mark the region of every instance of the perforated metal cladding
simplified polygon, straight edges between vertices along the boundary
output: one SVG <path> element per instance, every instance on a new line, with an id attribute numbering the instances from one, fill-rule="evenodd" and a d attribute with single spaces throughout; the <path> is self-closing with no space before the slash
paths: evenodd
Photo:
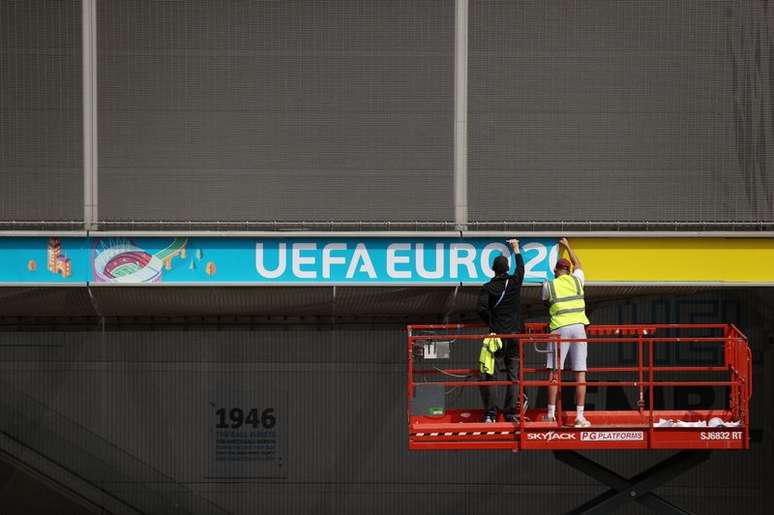
<path id="1" fill-rule="evenodd" d="M 605 491 L 602 485 L 556 462 L 548 452 L 410 452 L 406 446 L 406 336 L 404 323 L 384 325 L 258 326 L 253 331 L 204 329 L 140 331 L 128 327 L 100 332 L 0 332 L 0 401 L 17 409 L 17 416 L 0 418 L 2 427 L 26 421 L 30 430 L 17 432 L 22 443 L 41 445 L 85 476 L 96 458 L 105 465 L 108 492 L 120 485 L 136 490 L 142 501 L 150 495 L 141 486 L 166 494 L 182 487 L 236 515 L 262 513 L 393 514 L 396 507 L 406 513 L 436 514 L 441 513 L 491 514 L 499 502 L 515 506 L 523 513 L 563 513 Z M 597 310 L 591 319 L 596 323 L 641 323 L 647 321 L 696 323 L 732 322 L 749 336 L 755 362 L 750 426 L 762 439 L 753 441 L 754 452 L 716 452 L 708 462 L 658 489 L 658 494 L 691 512 L 704 514 L 765 513 L 766 488 L 771 484 L 772 362 L 765 359 L 771 329 L 774 292 L 770 289 L 744 289 L 682 297 L 668 295 L 632 299 L 629 304 L 615 303 Z M 270 401 L 283 395 L 287 397 L 287 479 L 224 481 L 207 477 L 209 392 L 220 383 L 263 393 Z M 672 451 L 637 452 L 605 451 L 589 456 L 628 478 L 671 455 Z M 149 481 L 143 470 L 128 473 L 120 483 L 108 481 L 127 467 L 104 450 L 87 458 L 71 449 L 75 444 L 93 450 L 96 438 L 170 478 L 167 482 Z M 74 439 L 30 439 L 42 425 L 62 437 L 74 422 L 84 428 Z M 609 402 L 605 388 L 589 390 L 587 408 L 591 414 Z M 695 345 L 682 355 L 684 365 L 705 361 L 707 353 Z M 593 354 L 589 365 L 625 364 L 617 354 Z M 543 407 L 545 398 L 530 391 L 530 403 Z M 620 513 L 647 513 L 630 507 Z M 675 361 L 679 356 L 673 352 L 663 358 Z M 602 374 L 591 374 L 590 380 L 602 380 Z"/>
<path id="2" fill-rule="evenodd" d="M 110 220 L 447 220 L 452 218 L 452 123 L 453 1 L 374 1 L 206 2 L 104 1 L 98 3 L 100 155 L 100 218 Z"/>
<path id="3" fill-rule="evenodd" d="M 81 23 L 80 1 L 3 0 L 0 4 L 0 220 L 76 220 L 82 218 L 83 210 L 82 134 Z"/>
<path id="4" fill-rule="evenodd" d="M 0 287 L 0 321 L 3 317 L 26 316 L 55 317 L 81 316 L 86 317 L 95 316 L 96 314 L 87 289 L 82 287 L 31 287 Z"/>
<path id="5" fill-rule="evenodd" d="M 453 320 L 479 322 L 476 307 L 480 286 L 470 286 L 456 289 L 452 286 L 442 287 L 295 287 L 285 286 L 235 287 L 173 287 L 124 286 L 120 287 L 92 287 L 90 292 L 86 287 L 0 287 L 0 322 L 6 317 L 28 316 L 47 317 L 94 317 L 188 317 L 189 321 L 206 320 L 210 317 L 273 317 L 272 323 L 284 323 L 289 318 L 297 322 L 297 317 L 346 317 L 359 317 L 364 320 L 404 316 L 406 323 L 437 322 L 440 317 L 447 316 Z M 644 287 L 589 285 L 585 290 L 588 312 L 595 313 L 599 309 L 646 295 L 677 296 L 688 297 L 717 290 L 716 288 L 672 285 Z M 547 321 L 547 311 L 540 297 L 540 286 L 524 286 L 521 292 L 521 314 L 525 320 Z M 235 319 L 224 323 L 238 323 Z M 603 322 L 592 318 L 595 323 Z"/>
<path id="6" fill-rule="evenodd" d="M 476 221 L 509 220 L 623 220 L 652 221 L 725 220 L 770 220 L 774 215 L 774 123 L 771 115 L 774 104 L 774 16 L 764 1 L 670 2 L 666 1 L 524 2 L 471 0 L 470 7 L 470 219 Z"/>

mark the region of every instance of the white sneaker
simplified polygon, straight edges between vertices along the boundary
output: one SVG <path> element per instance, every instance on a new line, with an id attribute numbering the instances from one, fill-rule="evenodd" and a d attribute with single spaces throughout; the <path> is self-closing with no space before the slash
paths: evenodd
<path id="1" fill-rule="evenodd" d="M 544 422 L 556 422 L 556 417 L 554 416 L 543 415 L 542 420 Z"/>
<path id="2" fill-rule="evenodd" d="M 576 418 L 575 420 L 574 427 L 579 428 L 583 428 L 590 427 L 591 425 L 590 421 L 584 418 Z"/>

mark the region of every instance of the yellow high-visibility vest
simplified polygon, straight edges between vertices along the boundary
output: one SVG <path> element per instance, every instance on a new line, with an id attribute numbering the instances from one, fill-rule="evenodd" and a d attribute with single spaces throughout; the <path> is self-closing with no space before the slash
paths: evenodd
<path id="1" fill-rule="evenodd" d="M 587 325 L 590 323 L 585 313 L 585 305 L 583 288 L 579 279 L 571 274 L 566 274 L 558 277 L 552 281 L 548 281 L 550 307 L 549 312 L 551 316 L 550 325 L 550 330 L 554 330 L 561 327 L 574 324 L 582 324 Z"/>

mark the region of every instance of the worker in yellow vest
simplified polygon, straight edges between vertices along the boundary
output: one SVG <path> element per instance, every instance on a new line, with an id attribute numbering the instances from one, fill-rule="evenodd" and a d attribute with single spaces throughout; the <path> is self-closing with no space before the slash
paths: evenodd
<path id="1" fill-rule="evenodd" d="M 585 278 L 580 260 L 571 247 L 567 239 L 563 237 L 558 244 L 569 254 L 570 261 L 564 258 L 558 260 L 554 270 L 555 279 L 544 283 L 542 298 L 549 306 L 551 334 L 557 334 L 561 340 L 586 340 L 585 326 L 590 323 L 585 313 L 584 288 Z M 551 382 L 556 383 L 569 353 L 572 369 L 575 373 L 575 380 L 578 384 L 575 391 L 576 409 L 575 427 L 588 427 L 592 424 L 584 416 L 584 407 L 586 390 L 587 350 L 587 341 L 563 342 L 559 344 L 560 349 L 558 360 L 556 354 L 556 344 L 550 344 L 550 350 L 547 354 L 547 366 L 551 371 Z M 555 384 L 548 387 L 548 408 L 546 420 L 556 421 L 556 401 L 558 388 Z"/>

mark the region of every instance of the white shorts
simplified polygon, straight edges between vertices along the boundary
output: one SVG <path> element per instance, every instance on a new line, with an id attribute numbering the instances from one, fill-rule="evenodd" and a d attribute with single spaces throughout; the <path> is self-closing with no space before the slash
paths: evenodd
<path id="1" fill-rule="evenodd" d="M 563 370 L 568 353 L 570 357 L 571 371 L 584 372 L 587 370 L 587 342 L 582 342 L 562 342 L 560 348 L 560 356 L 559 369 Z M 553 331 L 552 334 L 557 334 L 563 339 L 586 339 L 585 326 L 582 324 L 573 324 L 567 326 L 561 327 Z M 550 343 L 548 348 L 547 359 L 547 368 L 552 369 L 556 368 L 555 353 L 556 343 Z"/>

